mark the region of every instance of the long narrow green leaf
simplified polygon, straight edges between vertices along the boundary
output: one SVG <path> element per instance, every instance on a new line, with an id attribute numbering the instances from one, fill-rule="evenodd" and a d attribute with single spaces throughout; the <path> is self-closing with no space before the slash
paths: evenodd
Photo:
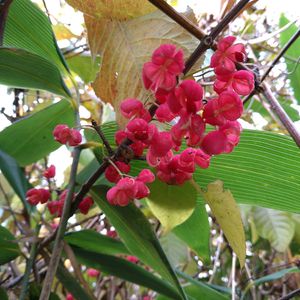
<path id="1" fill-rule="evenodd" d="M 289 73 L 288 78 L 290 79 L 292 88 L 293 88 L 295 97 L 299 105 L 300 101 L 300 88 L 299 84 L 300 78 L 300 69 L 296 67 L 296 63 L 294 62 L 286 61 L 287 66 Z M 287 43 L 292 36 L 296 33 L 298 29 L 298 25 L 293 24 L 289 28 L 285 30 L 280 33 L 280 43 L 282 47 Z M 293 43 L 289 48 L 286 53 L 288 55 L 296 60 L 299 58 L 300 54 L 300 40 L 298 37 L 298 40 Z M 282 27 L 289 23 L 290 21 L 282 14 L 280 17 L 279 23 L 280 27 Z"/>
<path id="2" fill-rule="evenodd" d="M 58 267 L 56 275 L 58 279 L 69 292 L 73 295 L 76 300 L 91 300 L 91 298 L 87 293 L 81 286 L 79 282 L 72 276 L 64 266 L 61 262 Z"/>
<path id="3" fill-rule="evenodd" d="M 14 237 L 5 227 L 1 226 L 0 227 L 0 250 L 1 248 L 0 255 L 0 265 L 4 264 L 14 259 L 20 255 L 20 250 L 18 245 Z"/>
<path id="4" fill-rule="evenodd" d="M 74 126 L 74 113 L 70 103 L 66 99 L 59 102 L 14 123 L 5 129 L 0 134 L 0 140 L 1 150 L 7 152 L 10 156 L 14 157 L 21 166 L 25 166 L 38 160 L 60 147 L 60 144 L 54 140 L 52 133 L 55 126 L 62 123 L 70 126 Z"/>
<path id="5" fill-rule="evenodd" d="M 64 240 L 72 246 L 75 246 L 96 253 L 113 255 L 114 254 L 130 254 L 130 253 L 123 243 L 115 239 L 103 235 L 92 230 L 83 230 L 81 231 L 69 233 L 65 235 Z"/>
<path id="6" fill-rule="evenodd" d="M 79 262 L 89 267 L 92 267 L 100 270 L 106 273 L 119 277 L 123 279 L 137 284 L 143 286 L 147 287 L 162 294 L 166 295 L 172 299 L 181 299 L 174 288 L 169 284 L 163 280 L 153 275 L 139 266 L 120 258 L 113 256 L 105 254 L 96 253 L 72 246 L 72 248 Z"/>
<path id="7" fill-rule="evenodd" d="M 292 267 L 290 268 L 284 269 L 262 277 L 255 280 L 254 279 L 254 284 L 257 285 L 259 285 L 263 283 L 276 280 L 281 278 L 287 274 L 292 273 L 299 273 L 300 271 L 300 269 L 297 267 Z"/>
<path id="8" fill-rule="evenodd" d="M 174 271 L 171 266 L 156 237 L 148 221 L 142 213 L 136 206 L 132 204 L 125 207 L 112 206 L 107 202 L 106 197 L 107 187 L 103 186 L 97 186 L 92 189 L 92 194 L 94 199 L 116 229 L 119 235 L 128 249 L 142 261 L 146 264 L 150 266 L 177 288 L 179 294 L 184 300 L 185 297 Z"/>
<path id="9" fill-rule="evenodd" d="M 53 63 L 42 57 L 22 49 L 0 47 L 0 83 L 6 85 L 14 87 L 23 88 L 45 90 L 65 97 L 70 98 L 70 93 L 65 85 L 58 68 Z"/>
<path id="10" fill-rule="evenodd" d="M 30 187 L 30 185 L 25 177 L 24 173 L 17 163 L 15 159 L 4 152 L 5 151 L 0 150 L 0 169 L 4 176 L 21 200 L 23 204 L 28 212 L 31 211 L 31 207 L 26 200 L 26 195 L 25 197 L 26 192 Z"/>
<path id="11" fill-rule="evenodd" d="M 59 69 L 63 70 L 67 69 L 64 59 L 59 50 L 49 21 L 46 15 L 40 10 L 36 4 L 29 0 L 13 0 L 9 8 L 9 12 L 6 21 L 3 39 L 3 46 L 24 49 L 45 59 L 56 65 Z"/>

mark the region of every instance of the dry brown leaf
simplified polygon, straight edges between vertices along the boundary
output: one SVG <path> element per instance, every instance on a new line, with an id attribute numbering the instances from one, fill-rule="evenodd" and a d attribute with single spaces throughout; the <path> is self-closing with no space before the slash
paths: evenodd
<path id="1" fill-rule="evenodd" d="M 160 44 L 169 43 L 175 44 L 183 49 L 186 57 L 193 52 L 199 42 L 171 19 L 157 10 L 156 12 L 131 20 L 124 22 L 106 19 L 98 20 L 85 15 L 85 20 L 87 28 L 90 47 L 93 54 L 101 54 L 103 63 L 93 86 L 96 94 L 105 102 L 112 103 L 115 108 L 119 125 L 124 125 L 124 120 L 120 119 L 119 105 L 122 100 L 129 97 L 136 97 L 144 102 L 147 97 L 142 85 L 141 72 L 143 64 L 148 61 L 152 53 Z"/>
<path id="2" fill-rule="evenodd" d="M 67 0 L 67 3 L 75 8 L 92 17 L 99 18 L 107 18 L 117 20 L 126 20 L 141 16 L 151 12 L 155 10 L 156 8 L 146 0 L 138 0 L 140 1 L 132 0 L 78 0 Z"/>

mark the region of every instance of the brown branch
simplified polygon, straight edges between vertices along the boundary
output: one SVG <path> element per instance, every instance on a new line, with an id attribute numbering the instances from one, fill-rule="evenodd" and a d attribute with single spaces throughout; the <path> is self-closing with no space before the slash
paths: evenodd
<path id="1" fill-rule="evenodd" d="M 100 126 L 99 126 L 95 120 L 92 120 L 91 122 L 94 129 L 98 134 L 103 143 L 107 150 L 110 156 L 111 156 L 115 153 L 114 152 L 111 147 L 105 136 L 102 131 Z"/>
<path id="2" fill-rule="evenodd" d="M 206 35 L 206 33 L 199 28 L 199 27 L 194 24 L 188 19 L 182 15 L 180 14 L 171 6 L 165 1 L 163 0 L 147 0 L 151 3 L 177 23 L 195 37 L 200 40 L 202 40 Z M 216 43 L 215 46 L 216 48 Z"/>
<path id="3" fill-rule="evenodd" d="M 0 4 L 0 46 L 4 45 L 3 44 L 4 33 L 7 16 L 8 16 L 9 8 L 12 2 L 12 0 L 5 0 L 1 3 Z"/>
<path id="4" fill-rule="evenodd" d="M 297 289 L 291 292 L 285 296 L 280 298 L 279 300 L 287 300 L 291 299 L 300 294 L 300 288 L 298 289 Z"/>
<path id="5" fill-rule="evenodd" d="M 262 76 L 261 78 L 261 82 L 265 80 L 265 79 L 269 74 L 274 67 L 280 59 L 280 58 L 284 56 L 284 55 L 287 51 L 298 38 L 300 35 L 300 27 L 297 31 L 286 44 L 281 50 L 273 61 L 269 68 L 268 68 Z"/>
<path id="6" fill-rule="evenodd" d="M 264 83 L 262 83 L 263 93 L 266 99 L 269 103 L 271 107 L 271 108 L 277 115 L 282 123 L 290 134 L 293 139 L 300 149 L 300 134 L 299 132 L 294 125 L 293 121 L 291 120 L 274 95 L 271 90 L 271 89 L 268 84 Z"/>

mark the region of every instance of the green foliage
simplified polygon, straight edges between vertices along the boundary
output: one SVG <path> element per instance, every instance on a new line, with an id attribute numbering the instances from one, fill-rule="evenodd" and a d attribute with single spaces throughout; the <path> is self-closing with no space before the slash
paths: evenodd
<path id="1" fill-rule="evenodd" d="M 28 189 L 29 189 L 30 185 L 25 177 L 23 170 L 21 169 L 15 159 L 4 152 L 5 151 L 0 150 L 0 169 L 4 176 L 21 200 L 28 212 L 32 209 L 28 203 L 27 203 L 25 194 Z"/>
<path id="2" fill-rule="evenodd" d="M 289 73 L 288 77 L 291 81 L 291 85 L 294 91 L 295 98 L 297 99 L 298 104 L 300 104 L 300 88 L 299 84 L 300 80 L 300 70 L 299 68 L 295 68 L 295 62 L 291 62 L 286 60 L 287 68 Z M 295 23 L 288 28 L 280 33 L 280 43 L 282 47 L 284 46 L 297 31 L 298 27 Z M 290 56 L 296 60 L 299 58 L 300 54 L 300 41 L 299 39 L 293 43 L 291 47 L 286 51 L 286 55 Z M 286 16 L 282 14 L 280 17 L 279 24 L 281 28 L 290 22 Z"/>
<path id="3" fill-rule="evenodd" d="M 180 276 L 187 280 L 189 284 L 185 286 L 185 292 L 187 293 L 188 297 L 189 300 L 196 300 L 200 299 L 211 300 L 222 300 L 229 299 L 229 297 L 217 291 L 205 284 L 200 281 L 198 281 L 182 272 L 177 272 Z M 157 300 L 166 300 L 166 298 L 162 296 L 158 296 Z"/>
<path id="4" fill-rule="evenodd" d="M 99 67 L 101 60 L 99 56 L 98 56 L 94 59 L 90 56 L 82 54 L 83 55 L 75 55 L 71 57 L 67 58 L 67 62 L 70 69 L 70 70 L 74 72 L 87 84 L 95 80 L 98 70 L 99 72 Z"/>
<path id="5" fill-rule="evenodd" d="M 198 257 L 206 263 L 210 263 L 210 250 L 209 246 L 210 232 L 210 227 L 208 221 L 208 216 L 204 205 L 198 198 L 194 211 L 190 217 L 183 223 L 175 227 L 173 231 L 176 235 L 178 237 L 183 241 L 196 253 Z"/>
<path id="6" fill-rule="evenodd" d="M 262 277 L 255 280 L 254 279 L 254 284 L 257 285 L 264 284 L 262 283 L 273 281 L 279 279 L 283 277 L 287 274 L 294 273 L 299 273 L 300 271 L 300 269 L 297 267 L 291 267 L 273 273 Z"/>
<path id="7" fill-rule="evenodd" d="M 181 291 L 181 287 L 175 274 L 153 231 L 147 219 L 135 205 L 131 204 L 125 207 L 113 206 L 108 203 L 106 199 L 106 193 L 107 189 L 103 186 L 97 186 L 92 189 L 92 195 L 94 199 L 116 229 L 123 242 L 133 255 L 137 256 L 140 260 L 154 269 L 163 277 L 168 280 L 177 288 L 178 293 L 184 300 L 183 292 Z"/>
<path id="8" fill-rule="evenodd" d="M 145 270 L 141 267 L 125 260 L 114 256 L 103 254 L 93 252 L 82 249 L 83 248 L 72 247 L 78 261 L 85 265 L 89 267 L 95 268 L 100 270 L 111 275 L 119 277 L 127 281 L 135 283 L 149 288 L 166 295 L 172 299 L 181 299 L 174 289 L 168 283 L 157 277 L 153 275 L 149 272 Z"/>
<path id="9" fill-rule="evenodd" d="M 0 287 L 0 299 L 4 300 L 8 300 L 8 296 L 5 290 L 3 290 L 5 289 Z"/>
<path id="10" fill-rule="evenodd" d="M 0 77 L 0 83 L 6 85 L 14 87 L 44 90 L 69 98 L 70 97 L 70 93 L 64 83 L 58 68 L 46 59 L 33 53 L 28 52 L 22 49 L 12 48 L 6 48 L 0 47 L 0 66 L 1 70 Z"/>
<path id="11" fill-rule="evenodd" d="M 174 233 L 171 232 L 166 235 L 160 238 L 160 243 L 171 264 L 174 268 L 184 265 L 187 262 L 188 258 L 188 249 L 184 242 L 177 237 Z"/>
<path id="12" fill-rule="evenodd" d="M 248 204 L 286 211 L 296 212 L 300 212 L 300 202 L 298 201 L 300 189 L 300 169 L 299 150 L 292 139 L 286 136 L 263 131 L 248 130 L 244 130 L 242 134 L 240 143 L 231 154 L 221 155 L 212 159 L 210 168 L 201 171 L 197 171 L 194 177 L 196 182 L 202 187 L 214 181 L 219 179 L 226 183 L 226 187 L 230 189 L 238 203 Z"/>
<path id="13" fill-rule="evenodd" d="M 0 226 L 0 250 L 1 248 L 0 255 L 0 265 L 2 265 L 9 262 L 14 259 L 20 255 L 20 251 L 19 247 L 15 238 L 10 232 L 9 230 L 2 226 Z"/>
<path id="14" fill-rule="evenodd" d="M 38 56 L 42 59 L 47 60 L 57 66 L 61 70 L 65 71 L 67 67 L 55 40 L 51 25 L 46 15 L 40 10 L 36 4 L 29 0 L 14 0 L 9 8 L 8 15 L 6 20 L 3 38 L 3 47 L 9 47 L 23 49 Z"/>
<path id="15" fill-rule="evenodd" d="M 31 115 L 14 123 L 5 129 L 0 134 L 0 140 L 1 148 L 16 160 L 21 166 L 25 166 L 38 160 L 44 157 L 51 152 L 57 149 L 60 145 L 58 142 L 54 141 L 52 133 L 55 126 L 59 124 L 66 124 L 70 126 L 74 126 L 74 112 L 70 102 L 63 100 L 58 103 L 54 104 L 49 107 Z"/>
<path id="16" fill-rule="evenodd" d="M 72 295 L 76 296 L 76 300 L 92 300 L 85 289 L 81 287 L 80 283 L 74 278 L 64 266 L 61 262 L 58 267 L 56 275 L 58 279 L 63 285 Z"/>
<path id="17" fill-rule="evenodd" d="M 66 242 L 72 246 L 74 246 L 96 253 L 113 255 L 114 254 L 131 254 L 126 248 L 123 243 L 116 240 L 107 236 L 100 234 L 92 230 L 81 230 L 81 231 L 69 233 L 64 238 Z"/>
<path id="18" fill-rule="evenodd" d="M 262 208 L 260 207 L 254 207 L 253 210 L 253 218 L 257 232 L 260 236 L 268 240 L 274 249 L 280 252 L 285 252 L 288 248 L 291 241 L 294 235 L 295 229 L 295 225 L 290 213 L 275 210 Z"/>
<path id="19" fill-rule="evenodd" d="M 183 223 L 190 217 L 193 212 L 195 208 L 197 195 L 195 188 L 191 182 L 187 182 L 182 185 L 178 186 L 174 185 L 169 185 L 160 181 L 161 180 L 157 180 L 150 185 L 150 194 L 147 200 L 147 203 L 153 213 L 158 219 L 161 223 L 164 228 L 164 232 L 168 232 L 178 225 Z"/>

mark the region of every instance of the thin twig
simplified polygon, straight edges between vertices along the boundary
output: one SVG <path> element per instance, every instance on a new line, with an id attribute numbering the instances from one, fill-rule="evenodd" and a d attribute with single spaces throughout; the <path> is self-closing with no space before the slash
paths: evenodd
<path id="1" fill-rule="evenodd" d="M 93 127 L 98 134 L 103 143 L 107 150 L 110 156 L 111 156 L 115 153 L 114 152 L 106 138 L 101 129 L 100 124 L 99 126 L 95 120 L 92 120 L 91 122 Z"/>
<path id="2" fill-rule="evenodd" d="M 232 300 L 235 300 L 236 298 L 236 282 L 235 278 L 236 264 L 236 260 L 237 258 L 235 253 L 233 251 L 232 256 L 232 266 L 231 273 L 232 289 Z"/>
<path id="3" fill-rule="evenodd" d="M 162 0 L 147 0 L 151 3 L 177 23 L 195 37 L 200 40 L 202 40 L 206 35 L 207 34 L 194 24 L 188 19 L 182 15 L 177 12 L 173 7 L 169 5 L 166 1 Z M 214 44 L 215 50 L 216 48 L 216 44 Z"/>
<path id="4" fill-rule="evenodd" d="M 39 299 L 42 300 L 48 299 L 51 291 L 51 288 L 54 277 L 60 260 L 61 254 L 63 247 L 63 238 L 66 230 L 67 224 L 70 214 L 71 207 L 73 195 L 75 187 L 76 179 L 77 168 L 79 163 L 80 152 L 80 148 L 75 148 L 74 153 L 73 151 L 74 156 L 71 168 L 71 173 L 69 182 L 68 187 L 68 193 L 66 199 L 64 203 L 63 212 L 61 217 L 60 222 L 55 239 L 53 250 L 49 264 L 48 270 L 46 276 L 40 297 Z"/>
<path id="5" fill-rule="evenodd" d="M 285 296 L 278 299 L 281 300 L 287 300 L 291 299 L 300 294 L 300 288 L 298 289 L 297 289 L 291 292 Z"/>
<path id="6" fill-rule="evenodd" d="M 36 237 L 33 241 L 32 246 L 31 244 L 30 256 L 26 264 L 26 267 L 23 279 L 22 284 L 21 290 L 19 298 L 20 300 L 24 300 L 26 296 L 29 284 L 28 284 L 31 271 L 32 267 L 33 267 L 36 256 L 37 251 L 37 245 L 38 237 L 41 225 L 39 223 L 36 227 L 35 232 L 35 237 Z"/>
<path id="7" fill-rule="evenodd" d="M 280 59 L 287 51 L 298 38 L 300 35 L 300 27 L 297 31 L 286 44 L 281 50 L 273 61 L 269 68 L 268 68 L 262 76 L 261 78 L 261 82 L 265 80 L 265 79 L 269 74 L 274 67 Z"/>
<path id="8" fill-rule="evenodd" d="M 199 45 L 187 61 L 186 63 L 184 73 L 188 72 L 196 62 L 203 54 L 207 49 L 214 48 L 214 44 L 215 40 L 218 36 L 227 26 L 243 9 L 248 3 L 251 0 L 240 0 L 228 13 L 218 24 L 211 32 L 210 34 L 203 37 Z"/>

